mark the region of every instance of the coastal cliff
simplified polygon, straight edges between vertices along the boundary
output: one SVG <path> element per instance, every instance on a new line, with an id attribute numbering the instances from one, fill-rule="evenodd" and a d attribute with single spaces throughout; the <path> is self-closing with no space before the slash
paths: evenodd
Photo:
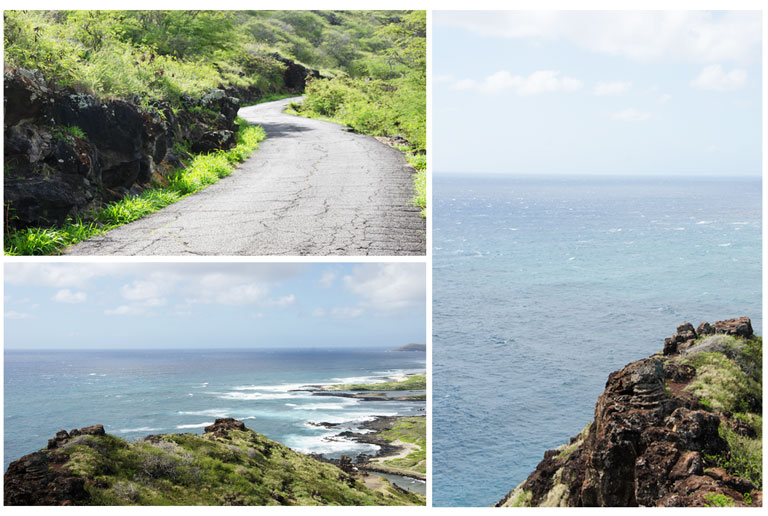
<path id="1" fill-rule="evenodd" d="M 4 477 L 4 505 L 424 505 L 424 497 L 403 490 L 381 478 L 370 482 L 365 472 L 335 466 L 296 452 L 249 429 L 240 421 L 227 418 L 218 420 L 201 435 L 191 434 L 150 435 L 139 441 L 132 443 L 107 434 L 100 424 L 68 432 L 61 430 L 50 440 L 46 449 L 27 455 L 11 463 Z"/>
<path id="2" fill-rule="evenodd" d="M 682 323 L 672 337 L 665 340 L 664 350 L 648 358 L 634 362 L 611 374 L 595 406 L 594 421 L 568 443 L 546 453 L 534 472 L 498 503 L 497 507 L 553 506 L 762 506 L 762 339 L 753 334 L 750 318 L 742 317 L 711 324 L 704 322 L 696 330 L 691 323 Z"/>

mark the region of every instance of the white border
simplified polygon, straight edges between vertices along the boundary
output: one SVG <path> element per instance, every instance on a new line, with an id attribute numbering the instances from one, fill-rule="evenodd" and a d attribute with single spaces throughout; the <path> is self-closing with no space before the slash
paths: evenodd
<path id="1" fill-rule="evenodd" d="M 180 8 L 193 9 L 262 9 L 269 8 L 292 9 L 355 9 L 502 10 L 763 10 L 763 31 L 766 24 L 763 2 L 755 0 L 674 0 L 619 1 L 599 0 L 523 0 L 503 2 L 499 0 L 456 1 L 414 0 L 367 1 L 333 0 L 322 2 L 311 2 L 307 0 L 284 0 L 280 2 L 234 1 L 205 2 L 197 1 L 181 2 L 164 0 L 103 3 L 92 1 L 72 1 L 58 2 L 35 0 L 5 0 L 3 9 L 52 9 L 64 7 L 78 9 L 176 9 Z M 3 263 L 26 262 L 73 262 L 96 263 L 123 262 L 312 262 L 424 262 L 427 266 L 427 323 L 428 375 L 431 393 L 432 305 L 432 200 L 430 197 L 427 209 L 427 257 L 210 257 L 3 257 Z M 111 508 L 105 509 L 123 514 L 141 512 L 169 514 L 224 512 L 229 514 L 254 510 L 270 513 L 313 514 L 361 514 L 395 514 L 402 516 L 430 513 L 461 515 L 497 512 L 506 509 L 478 508 L 422 508 L 416 507 L 391 509 L 383 507 L 357 508 L 308 507 L 224 508 L 215 507 Z M 432 52 L 431 29 L 432 13 L 428 11 L 428 80 L 427 84 L 428 192 L 432 195 L 432 118 L 431 74 Z M 15 514 L 31 514 L 72 512 L 93 513 L 104 511 L 104 507 L 91 507 L 63 509 L 49 507 L 41 508 L 6 507 Z M 763 257 L 768 249 L 765 237 L 765 227 L 768 220 L 764 209 L 763 218 Z M 538 514 L 551 514 L 558 509 L 517 509 L 521 511 L 534 511 Z M 430 445 L 427 456 L 431 463 L 431 416 L 428 420 L 428 441 Z M 693 509 L 664 509 L 664 514 L 677 514 Z M 717 510 L 718 514 L 747 511 L 748 509 L 723 509 Z M 765 102 L 763 100 L 763 142 L 766 134 Z M 763 278 L 763 307 L 767 301 L 765 272 Z M 633 509 L 612 509 L 619 514 L 629 514 Z M 431 395 L 427 400 L 428 414 L 432 413 Z M 763 151 L 763 172 L 768 164 L 768 159 Z M 575 511 L 592 513 L 594 509 L 569 509 Z M 768 192 L 768 186 L 763 181 L 763 199 Z M 768 49 L 764 36 L 763 41 L 763 57 Z M 428 504 L 431 504 L 431 482 L 428 491 Z M 766 72 L 763 66 L 763 89 L 766 83 Z M 0 270 L 0 281 L 4 279 L 4 266 Z M 0 384 L 4 374 L 0 370 Z"/>

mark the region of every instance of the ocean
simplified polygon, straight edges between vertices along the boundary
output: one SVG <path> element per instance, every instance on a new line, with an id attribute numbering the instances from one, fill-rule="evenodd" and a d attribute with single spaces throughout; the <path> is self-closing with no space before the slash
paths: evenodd
<path id="1" fill-rule="evenodd" d="M 762 334 L 761 275 L 761 179 L 668 179 L 531 178 L 435 174 L 433 204 L 433 503 L 437 506 L 492 506 L 528 476 L 548 450 L 565 443 L 592 420 L 595 401 L 604 388 L 609 373 L 657 351 L 683 320 L 698 323 L 748 315 L 757 334 Z"/>
<path id="2" fill-rule="evenodd" d="M 103 424 L 106 432 L 132 441 L 150 434 L 191 432 L 200 433 L 218 417 L 232 417 L 241 420 L 250 428 L 301 452 L 325 454 L 328 458 L 363 453 L 375 454 L 379 447 L 333 437 L 346 430 L 357 431 L 361 423 L 380 415 L 425 415 L 425 402 L 371 401 L 337 397 L 313 396 L 308 392 L 295 390 L 310 385 L 381 381 L 385 377 L 425 371 L 426 363 L 423 354 L 410 352 L 322 350 L 24 351 L 5 350 L 4 468 L 25 454 L 44 448 L 58 430 Z M 312 425 L 319 422 L 340 423 L 336 428 L 329 429 Z"/>

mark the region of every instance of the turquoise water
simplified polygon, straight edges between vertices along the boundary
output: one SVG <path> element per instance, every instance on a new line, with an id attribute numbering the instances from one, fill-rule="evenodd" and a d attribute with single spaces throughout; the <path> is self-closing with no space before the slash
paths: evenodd
<path id="1" fill-rule="evenodd" d="M 433 503 L 438 506 L 491 506 L 532 472 L 547 450 L 564 443 L 591 421 L 595 402 L 610 372 L 661 349 L 664 341 L 683 320 L 697 324 L 743 315 L 751 316 L 756 332 L 761 333 L 761 180 L 603 179 L 532 179 L 445 175 L 434 175 L 433 244 Z"/>
<path id="2" fill-rule="evenodd" d="M 56 431 L 103 423 L 107 432 L 129 440 L 143 437 L 149 434 L 187 432 L 200 433 L 218 417 L 233 417 L 241 420 L 250 428 L 299 451 L 321 453 L 329 457 L 377 452 L 378 446 L 358 443 L 333 437 L 344 430 L 357 431 L 361 423 L 379 415 L 424 415 L 425 402 L 369 402 L 348 398 L 312 396 L 310 392 L 298 390 L 307 385 L 379 381 L 386 376 L 425 370 L 424 354 L 402 352 L 327 350 L 181 351 L 5 351 L 4 467 L 23 455 L 43 448 Z M 312 425 L 313 421 L 339 423 L 333 430 Z"/>

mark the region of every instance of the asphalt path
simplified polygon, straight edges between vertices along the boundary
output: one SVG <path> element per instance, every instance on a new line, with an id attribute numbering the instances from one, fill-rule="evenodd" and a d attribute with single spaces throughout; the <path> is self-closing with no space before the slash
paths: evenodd
<path id="1" fill-rule="evenodd" d="M 408 166 L 401 153 L 369 136 L 350 133 L 341 125 L 284 114 L 283 110 L 293 98 L 242 108 L 238 114 L 250 122 L 265 127 L 267 139 L 232 175 L 205 189 L 146 217 L 70 247 L 65 253 L 73 255 L 160 256 L 198 255 L 253 256 L 276 255 L 354 255 L 424 255 L 426 246 L 425 221 L 419 215 L 420 209 L 410 204 L 413 193 L 412 181 L 415 170 Z"/>

